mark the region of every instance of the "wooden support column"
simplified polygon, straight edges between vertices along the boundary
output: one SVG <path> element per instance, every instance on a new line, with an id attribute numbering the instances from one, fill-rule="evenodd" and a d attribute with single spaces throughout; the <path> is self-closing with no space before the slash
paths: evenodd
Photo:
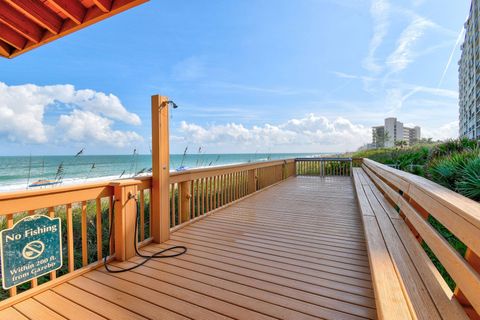
<path id="1" fill-rule="evenodd" d="M 128 180 L 120 180 L 116 182 L 111 182 L 114 189 L 115 202 L 114 207 L 114 223 L 115 255 L 115 259 L 119 261 L 125 261 L 135 256 L 135 247 L 136 243 L 135 234 L 135 222 L 137 215 L 137 204 L 136 200 L 138 188 L 137 187 L 141 182 L 137 180 L 130 179 Z"/>
<path id="2" fill-rule="evenodd" d="M 151 201 L 151 224 L 152 235 L 154 243 L 162 243 L 170 239 L 169 190 L 169 121 L 168 98 L 163 96 L 155 95 L 151 98 L 152 104 L 152 178 Z"/>
<path id="3" fill-rule="evenodd" d="M 191 208 L 191 202 L 190 200 L 192 196 L 191 183 L 191 181 L 184 181 L 186 182 L 181 182 L 179 185 L 179 202 L 180 206 L 179 209 L 179 213 L 180 223 L 182 223 L 186 222 L 190 220 Z"/>
<path id="4" fill-rule="evenodd" d="M 256 190 L 256 170 L 254 169 L 250 169 L 252 170 L 248 170 L 247 185 L 248 183 L 248 194 L 254 193 Z"/>

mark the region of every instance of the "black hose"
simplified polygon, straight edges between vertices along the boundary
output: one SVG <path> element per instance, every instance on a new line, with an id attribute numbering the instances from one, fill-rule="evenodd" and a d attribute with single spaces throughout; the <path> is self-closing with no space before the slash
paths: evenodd
<path id="1" fill-rule="evenodd" d="M 143 265 L 152 259 L 161 259 L 177 257 L 186 253 L 188 249 L 184 246 L 173 246 L 162 250 L 155 253 L 151 255 L 144 255 L 139 252 L 137 247 L 138 227 L 139 214 L 138 209 L 138 202 L 136 198 L 134 198 L 136 203 L 136 210 L 135 229 L 134 236 L 135 250 L 136 254 L 145 259 L 140 263 L 127 269 L 115 270 L 109 269 L 107 262 L 107 256 L 104 257 L 104 266 L 108 273 L 121 273 L 130 271 L 139 267 Z M 109 227 L 109 236 L 108 240 L 110 249 L 110 244 L 114 227 L 114 205 L 112 211 L 111 224 Z M 163 253 L 176 249 L 182 249 L 181 253 L 180 251 L 173 254 L 167 255 L 163 255 Z M 113 202 L 118 201 L 117 199 Z"/>

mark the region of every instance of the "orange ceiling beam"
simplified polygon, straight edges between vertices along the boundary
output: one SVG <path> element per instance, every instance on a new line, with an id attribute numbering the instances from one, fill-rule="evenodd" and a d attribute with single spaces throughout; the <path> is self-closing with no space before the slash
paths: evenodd
<path id="1" fill-rule="evenodd" d="M 77 0 L 47 0 L 53 7 L 61 12 L 77 24 L 81 24 L 84 18 L 87 11 L 85 7 Z"/>
<path id="2" fill-rule="evenodd" d="M 111 9 L 112 5 L 112 1 L 110 0 L 93 0 L 93 1 L 98 8 L 104 12 L 109 12 Z"/>
<path id="3" fill-rule="evenodd" d="M 11 58 L 81 29 L 148 1 L 149 0 L 0 0 L 0 56 Z"/>
<path id="4" fill-rule="evenodd" d="M 50 9 L 41 2 L 40 1 L 26 0 L 5 0 L 7 3 L 20 13 L 27 17 L 37 24 L 41 27 L 46 29 L 54 34 L 59 34 L 63 21 L 54 11 Z"/>

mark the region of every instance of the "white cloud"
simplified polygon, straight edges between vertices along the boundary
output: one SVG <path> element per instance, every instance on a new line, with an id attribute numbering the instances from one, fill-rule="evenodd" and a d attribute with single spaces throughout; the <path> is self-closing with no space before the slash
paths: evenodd
<path id="1" fill-rule="evenodd" d="M 88 90 L 78 90 L 62 101 L 66 103 L 71 103 L 85 110 L 101 114 L 110 118 L 134 125 L 140 125 L 141 121 L 138 115 L 128 112 L 118 97 L 112 94 L 107 95 L 105 93 L 87 89 Z"/>
<path id="2" fill-rule="evenodd" d="M 100 138 L 105 133 L 112 133 L 114 137 L 122 139 L 126 142 L 131 141 L 134 136 L 131 132 L 125 132 L 125 135 L 119 135 L 120 131 L 111 130 L 114 119 L 128 124 L 139 125 L 141 121 L 137 114 L 128 112 L 119 99 L 114 95 L 92 90 L 76 90 L 74 86 L 68 84 L 64 85 L 40 86 L 29 84 L 13 86 L 0 82 L 0 135 L 5 137 L 10 141 L 25 143 L 51 143 L 58 132 L 59 127 L 66 129 L 63 125 L 69 119 L 72 126 L 78 129 L 81 121 L 88 121 L 101 126 L 96 126 L 89 123 L 81 124 L 88 127 L 92 132 L 89 139 L 95 137 Z M 60 116 L 59 123 L 44 120 L 49 109 L 60 110 L 69 115 Z M 92 140 L 86 140 L 92 142 L 98 141 L 107 143 L 111 145 L 123 145 L 118 142 L 109 143 L 106 139 Z M 71 138 L 75 141 L 79 141 L 78 136 L 70 135 L 65 135 L 64 138 Z M 80 115 L 87 115 L 91 116 L 81 118 Z"/>
<path id="3" fill-rule="evenodd" d="M 458 99 L 458 92 L 453 90 L 433 88 L 422 86 L 405 86 L 401 87 L 386 89 L 385 104 L 390 113 L 393 115 L 401 110 L 405 102 L 413 96 L 417 94 L 425 94 L 429 96 L 439 97 L 445 99 L 450 99 L 449 101 L 453 100 Z"/>
<path id="4" fill-rule="evenodd" d="M 136 142 L 143 140 L 141 136 L 134 132 L 130 131 L 125 131 L 113 130 L 112 127 L 113 121 L 89 111 L 74 110 L 70 115 L 61 115 L 59 119 L 57 129 L 61 134 L 58 135 L 60 141 L 72 141 L 77 142 L 92 141 L 99 142 L 106 145 L 110 145 L 121 148 L 126 147 Z"/>
<path id="5" fill-rule="evenodd" d="M 458 121 L 453 121 L 449 123 L 448 123 L 436 128 L 422 128 L 422 137 L 428 138 L 432 138 L 434 140 L 441 140 L 454 139 L 458 138 L 459 134 L 459 128 Z"/>
<path id="6" fill-rule="evenodd" d="M 211 147 L 222 148 L 227 151 L 243 149 L 248 151 L 276 149 L 283 152 L 306 151 L 304 150 L 315 151 L 335 152 L 355 149 L 371 140 L 371 132 L 369 128 L 351 123 L 349 120 L 340 117 L 333 120 L 312 113 L 300 119 L 292 119 L 280 124 L 266 124 L 249 128 L 241 124 L 232 123 L 220 125 L 214 125 L 205 127 L 192 123 L 182 122 L 179 131 L 185 143 Z"/>
<path id="7" fill-rule="evenodd" d="M 378 80 L 377 78 L 365 76 L 361 76 L 334 71 L 333 74 L 337 76 L 339 78 L 355 80 L 370 81 L 374 81 Z"/>
<path id="8" fill-rule="evenodd" d="M 390 24 L 389 19 L 390 9 L 390 5 L 389 1 L 385 0 L 372 0 L 370 10 L 371 15 L 373 19 L 374 25 L 373 35 L 370 42 L 369 47 L 368 53 L 367 57 L 363 60 L 363 66 L 366 70 L 377 73 L 381 72 L 383 68 L 377 61 L 375 57 L 376 51 L 381 45 L 388 32 Z"/>
<path id="9" fill-rule="evenodd" d="M 453 60 L 455 53 L 461 42 L 464 38 L 465 34 L 465 29 L 462 25 L 461 29 L 454 46 L 452 50 L 446 65 L 443 72 L 440 80 L 438 84 L 438 88 L 442 86 L 446 75 Z"/>
<path id="10" fill-rule="evenodd" d="M 437 25 L 429 20 L 425 18 L 421 17 L 417 17 L 413 19 L 413 20 L 402 33 L 399 38 L 397 42 L 397 46 L 395 50 L 387 59 L 387 64 L 393 72 L 398 72 L 404 70 L 413 60 L 415 56 L 415 52 L 411 49 L 414 45 L 424 34 L 427 29 L 431 27 L 435 27 Z"/>

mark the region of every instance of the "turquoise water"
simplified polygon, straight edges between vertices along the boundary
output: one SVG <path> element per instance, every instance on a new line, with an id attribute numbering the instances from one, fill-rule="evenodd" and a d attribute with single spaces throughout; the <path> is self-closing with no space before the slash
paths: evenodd
<path id="1" fill-rule="evenodd" d="M 147 174 L 151 168 L 151 155 L 97 155 L 81 155 L 77 157 L 71 156 L 24 156 L 0 157 L 0 192 L 12 190 L 26 189 L 28 185 L 42 179 L 58 179 L 63 184 L 80 183 L 101 180 L 129 177 L 137 175 Z M 171 155 L 170 160 L 171 171 L 183 166 L 189 168 L 214 166 L 291 158 L 313 156 L 321 154 L 260 154 L 215 154 Z"/>

